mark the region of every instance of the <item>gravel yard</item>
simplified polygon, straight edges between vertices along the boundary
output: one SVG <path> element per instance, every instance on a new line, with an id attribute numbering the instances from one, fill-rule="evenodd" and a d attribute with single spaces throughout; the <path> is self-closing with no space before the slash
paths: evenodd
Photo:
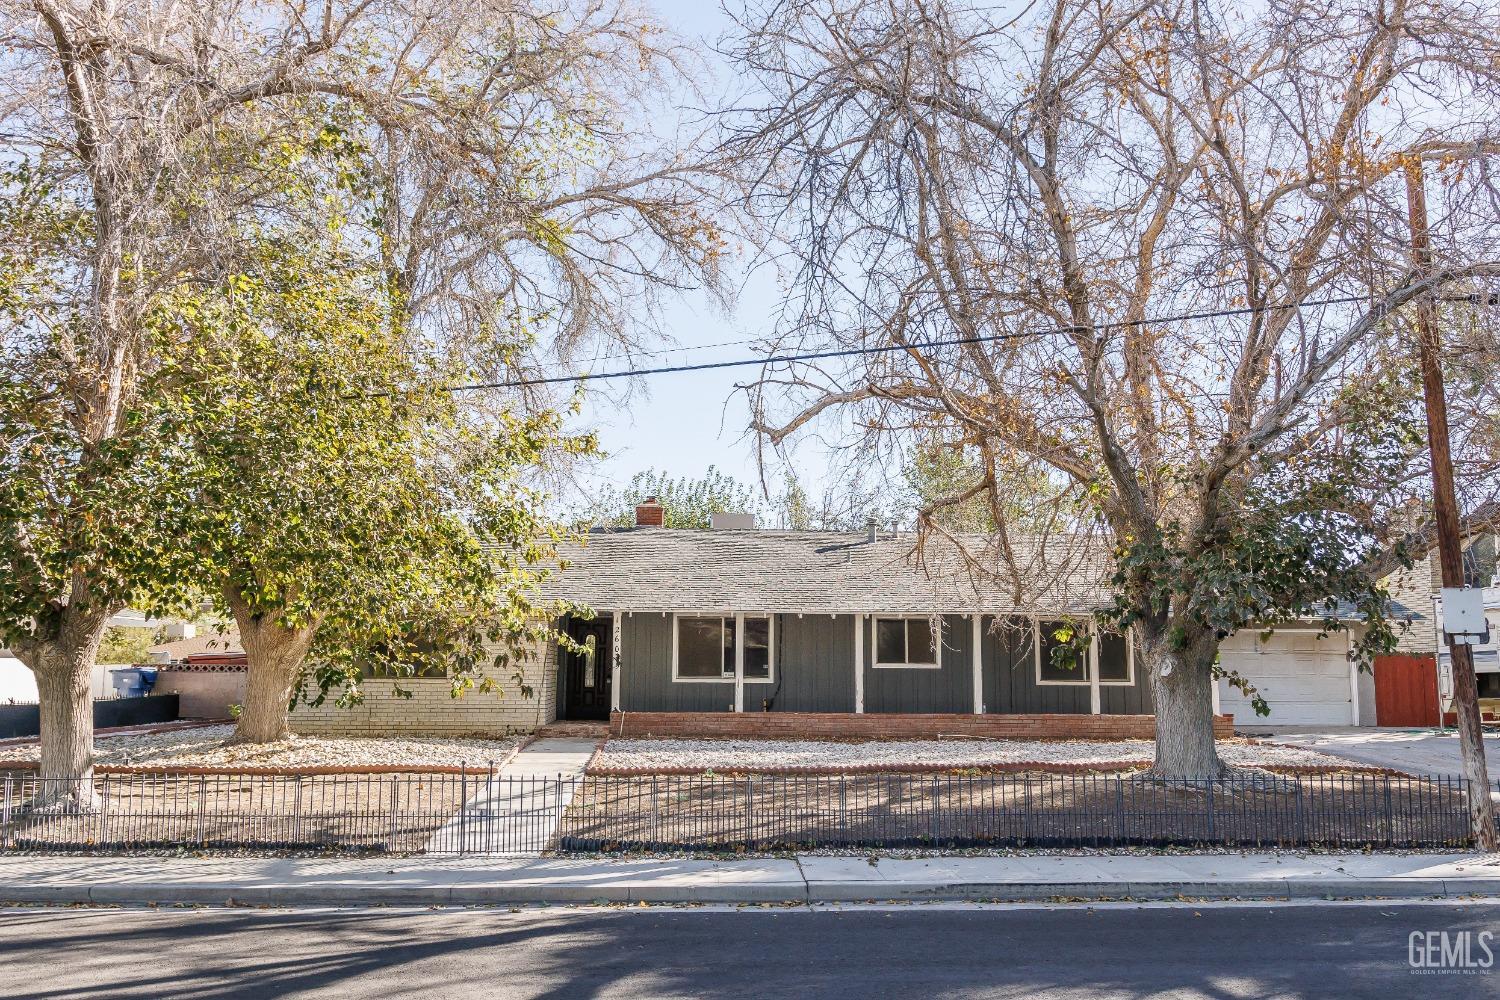
<path id="1" fill-rule="evenodd" d="M 863 742 L 661 739 L 610 739 L 592 765 L 592 770 L 639 769 L 748 770 L 870 768 L 885 766 L 948 768 L 970 768 L 1021 763 L 1082 765 L 1127 762 L 1149 763 L 1154 758 L 1154 744 L 1143 740 L 1114 741 L 931 740 Z M 1303 748 L 1234 740 L 1219 742 L 1219 753 L 1228 763 L 1241 766 L 1348 766 L 1348 761 Z"/>
<path id="2" fill-rule="evenodd" d="M 96 758 L 100 764 L 147 766 L 242 767 L 300 768 L 378 766 L 456 766 L 466 762 L 473 768 L 505 760 L 520 740 L 496 738 L 393 737 L 387 738 L 329 738 L 298 735 L 270 746 L 224 745 L 235 727 L 228 724 L 145 734 L 96 736 Z M 39 745 L 33 743 L 0 747 L 0 760 L 38 760 Z"/>

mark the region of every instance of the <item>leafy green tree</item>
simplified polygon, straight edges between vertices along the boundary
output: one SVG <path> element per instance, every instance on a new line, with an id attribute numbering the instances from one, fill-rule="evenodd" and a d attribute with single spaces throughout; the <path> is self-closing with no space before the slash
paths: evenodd
<path id="1" fill-rule="evenodd" d="M 156 630 L 150 628 L 119 626 L 107 628 L 100 646 L 97 659 L 101 664 L 132 664 L 148 662 L 150 656 L 150 648 L 156 641 Z"/>
<path id="2" fill-rule="evenodd" d="M 911 447 L 903 473 L 910 504 L 918 519 L 952 532 L 993 533 L 1000 525 L 1043 534 L 1057 529 L 1076 530 L 1077 522 L 1089 516 L 1080 506 L 1050 503 L 1057 491 L 1042 470 L 1012 453 L 992 453 L 959 444 L 950 444 L 928 435 Z M 995 490 L 988 487 L 992 481 L 999 485 Z"/>
<path id="3" fill-rule="evenodd" d="M 264 743 L 289 735 L 289 709 L 299 696 L 318 702 L 335 690 L 346 701 L 360 697 L 360 667 L 373 660 L 397 680 L 436 666 L 450 673 L 455 696 L 473 688 L 493 689 L 485 668 L 517 664 L 549 636 L 556 609 L 539 606 L 534 592 L 554 555 L 560 531 L 543 513 L 544 496 L 530 484 L 536 469 L 558 457 L 589 452 L 593 438 L 562 434 L 560 414 L 544 409 L 520 417 L 501 410 L 480 421 L 444 388 L 465 373 L 429 363 L 409 348 L 378 282 L 368 270 L 324 250 L 267 241 L 245 273 L 229 275 L 221 287 L 179 296 L 160 312 L 156 329 L 166 361 L 150 383 L 162 440 L 171 443 L 148 477 L 160 484 L 162 530 L 175 534 L 194 558 L 196 580 L 236 622 L 248 662 L 247 689 L 235 739 Z"/>
<path id="4" fill-rule="evenodd" d="M 228 275 L 247 274 L 241 244 L 257 226 L 321 213 L 323 196 L 360 203 L 361 212 L 344 205 L 343 249 L 374 259 L 412 345 L 467 359 L 489 382 L 578 351 L 595 339 L 649 335 L 654 291 L 713 280 L 725 249 L 716 175 L 721 169 L 686 132 L 649 114 L 685 66 L 675 42 L 645 13 L 611 4 L 567 4 L 543 10 L 515 3 L 322 4 L 314 17 L 292 0 L 174 4 L 73 4 L 38 1 L 0 6 L 0 69 L 7 97 L 0 105 L 0 551 L 0 638 L 35 672 L 42 702 L 41 772 L 61 800 L 91 805 L 92 729 L 88 676 L 110 615 L 127 604 L 171 603 L 191 580 L 168 539 L 149 538 L 157 502 L 139 467 L 158 446 L 141 387 L 163 362 L 149 327 L 168 299 L 223 286 Z M 492 332 L 543 323 L 525 355 Z M 306 156 L 318 144 L 346 147 L 336 158 Z"/>
<path id="5" fill-rule="evenodd" d="M 663 506 L 664 527 L 708 529 L 712 514 L 731 512 L 751 513 L 763 520 L 767 511 L 753 489 L 710 465 L 703 476 L 695 478 L 669 476 L 665 471 L 649 470 L 635 473 L 624 489 L 608 488 L 584 511 L 575 518 L 579 526 L 628 527 L 635 525 L 635 507 L 649 498 L 654 498 Z"/>

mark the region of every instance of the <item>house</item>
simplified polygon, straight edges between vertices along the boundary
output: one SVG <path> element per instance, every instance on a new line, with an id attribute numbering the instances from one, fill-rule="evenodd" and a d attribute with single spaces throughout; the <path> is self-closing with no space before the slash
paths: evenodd
<path id="1" fill-rule="evenodd" d="M 585 652 L 560 651 L 550 644 L 514 677 L 496 677 L 505 695 L 453 698 L 443 677 L 403 680 L 411 699 L 392 696 L 379 684 L 366 685 L 364 704 L 351 708 L 297 706 L 292 723 L 299 731 L 321 733 L 408 730 L 462 732 L 530 729 L 553 720 L 606 720 L 623 733 L 862 736 L 959 734 L 1032 737 L 1151 736 L 1154 723 L 1149 680 L 1126 635 L 1095 634 L 1082 664 L 1055 666 L 1050 653 L 1067 616 L 1085 617 L 1107 600 L 1111 566 L 1103 550 L 1076 559 L 1039 598 L 1022 603 L 995 586 L 976 586 L 957 547 L 934 540 L 915 562 L 911 535 L 765 530 L 733 517 L 718 518 L 711 530 L 664 529 L 659 504 L 640 506 L 635 528 L 598 530 L 563 551 L 565 567 L 546 582 L 544 596 L 586 606 L 593 614 L 566 617 L 559 625 Z M 1229 643 L 1225 658 L 1274 699 L 1280 692 L 1289 719 L 1373 723 L 1373 711 L 1360 711 L 1367 694 L 1347 658 L 1347 637 L 1318 638 L 1315 623 L 1305 630 L 1285 629 L 1263 644 L 1254 636 Z M 1230 732 L 1229 712 L 1254 714 L 1221 690 L 1220 733 Z M 1044 562 L 1052 555 L 1039 551 L 1020 554 Z"/>
<path id="2" fill-rule="evenodd" d="M 1442 638 L 1441 576 L 1438 553 L 1434 551 L 1408 569 L 1399 570 L 1386 582 L 1393 599 L 1407 607 L 1422 609 L 1425 613 L 1414 617 L 1409 627 L 1399 638 L 1396 655 L 1376 658 L 1373 683 L 1377 702 L 1377 724 L 1384 726 L 1432 726 L 1440 721 L 1440 709 L 1451 720 L 1452 679 L 1449 652 Z M 1497 537 L 1490 534 L 1467 539 L 1464 548 L 1465 585 L 1482 589 L 1487 618 L 1491 623 L 1491 639 L 1472 648 L 1480 703 L 1486 717 L 1500 718 L 1500 566 L 1497 562 Z"/>

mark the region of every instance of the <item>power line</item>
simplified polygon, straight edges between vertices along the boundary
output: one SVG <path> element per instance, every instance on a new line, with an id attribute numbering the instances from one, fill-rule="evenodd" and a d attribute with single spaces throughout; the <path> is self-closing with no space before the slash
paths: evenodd
<path id="1" fill-rule="evenodd" d="M 458 392 L 525 387 L 627 378 L 777 364 L 791 364 L 869 354 L 878 354 L 996 342 L 1079 332 L 1086 328 L 1077 325 L 1044 330 L 925 341 L 755 357 L 703 363 L 555 376 L 542 376 L 445 387 L 445 391 Z M 1310 306 L 1322 306 L 1366 302 L 1366 296 L 1351 295 L 1304 302 L 1190 313 L 1098 324 L 1090 328 L 1098 331 L 1245 315 Z"/>
<path id="2" fill-rule="evenodd" d="M 616 351 L 598 355 L 585 359 L 585 363 L 590 363 L 636 357 L 656 357 L 665 355 L 717 349 L 726 347 L 750 345 L 756 342 L 754 337 L 699 345 L 682 345 L 651 350 L 629 351 Z"/>

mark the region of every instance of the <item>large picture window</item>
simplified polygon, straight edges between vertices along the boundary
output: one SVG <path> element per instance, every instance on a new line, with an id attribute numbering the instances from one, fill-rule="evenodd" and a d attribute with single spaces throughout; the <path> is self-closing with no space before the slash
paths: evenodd
<path id="1" fill-rule="evenodd" d="M 771 618 L 767 615 L 718 615 L 712 616 L 680 614 L 674 617 L 674 681 L 733 682 L 739 646 L 743 645 L 743 675 L 746 680 L 767 681 L 772 678 L 773 658 Z"/>
<path id="2" fill-rule="evenodd" d="M 939 641 L 932 619 L 925 617 L 876 617 L 874 625 L 875 633 L 875 667 L 880 668 L 903 668 L 934 669 L 939 666 Z"/>
<path id="3" fill-rule="evenodd" d="M 1062 620 L 1042 620 L 1037 622 L 1036 667 L 1037 683 L 1045 685 L 1090 685 L 1096 672 L 1100 686 L 1129 686 L 1134 684 L 1133 655 L 1132 643 L 1126 634 L 1106 631 L 1093 632 L 1084 655 L 1069 651 L 1054 657 L 1053 651 L 1070 645 L 1073 630 L 1082 626 Z"/>
<path id="4" fill-rule="evenodd" d="M 1037 663 L 1037 683 L 1042 684 L 1063 684 L 1086 685 L 1090 683 L 1088 654 L 1065 648 L 1072 642 L 1077 625 L 1061 620 L 1043 620 L 1038 622 Z"/>

